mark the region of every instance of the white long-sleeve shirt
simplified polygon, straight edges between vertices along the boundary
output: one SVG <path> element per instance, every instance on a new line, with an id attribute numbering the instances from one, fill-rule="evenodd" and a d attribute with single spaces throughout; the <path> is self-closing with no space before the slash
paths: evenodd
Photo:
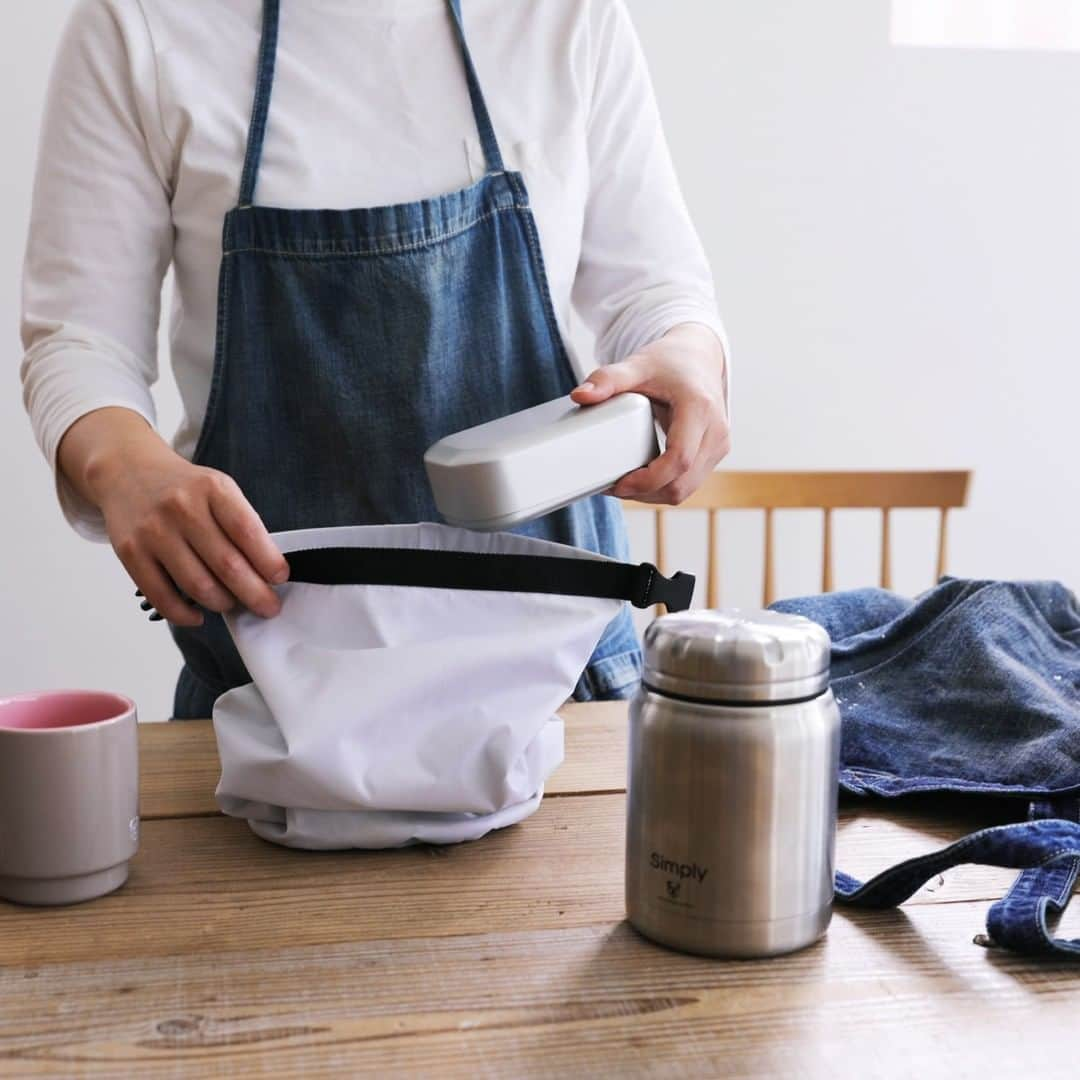
<path id="1" fill-rule="evenodd" d="M 106 406 L 125 406 L 156 422 L 151 387 L 158 375 L 156 347 L 162 278 L 172 264 L 175 280 L 169 351 L 185 414 L 173 446 L 190 458 L 205 414 L 213 366 L 222 218 L 236 202 L 252 102 L 261 17 L 261 0 L 79 0 L 66 29 L 54 65 L 43 124 L 24 277 L 22 375 L 25 401 L 41 448 L 55 469 L 57 448 L 66 429 L 85 413 Z M 622 0 L 463 0 L 466 32 L 507 166 L 523 171 L 536 217 L 556 315 L 565 335 L 574 309 L 595 335 L 595 357 L 574 358 L 579 371 L 624 357 L 681 321 L 705 322 L 722 337 L 709 269 L 678 187 L 639 44 Z M 424 199 L 465 186 L 483 175 L 483 163 L 460 57 L 444 0 L 283 0 L 276 73 L 256 203 L 281 207 L 343 209 Z M 83 535 L 103 539 L 102 518 L 57 475 L 59 496 L 67 518 Z"/>

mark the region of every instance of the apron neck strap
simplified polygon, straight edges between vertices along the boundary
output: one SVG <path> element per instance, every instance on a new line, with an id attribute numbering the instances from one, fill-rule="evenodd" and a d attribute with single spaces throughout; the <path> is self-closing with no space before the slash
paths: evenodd
<path id="1" fill-rule="evenodd" d="M 262 33 L 259 52 L 255 92 L 240 189 L 239 205 L 244 208 L 252 206 L 262 153 L 274 76 L 277 47 L 280 7 L 279 0 L 263 0 Z"/>
<path id="2" fill-rule="evenodd" d="M 487 173 L 504 171 L 504 164 L 498 142 L 467 42 L 461 10 L 461 0 L 447 0 L 461 51 L 472 108 L 484 156 Z"/>
<path id="3" fill-rule="evenodd" d="M 253 204 L 266 129 L 274 77 L 280 17 L 280 0 L 263 0 L 262 29 L 254 98 L 240 188 L 239 205 L 245 209 Z M 472 109 L 482 148 L 487 173 L 505 171 L 502 155 L 466 39 L 461 9 L 461 0 L 446 0 L 461 52 Z"/>

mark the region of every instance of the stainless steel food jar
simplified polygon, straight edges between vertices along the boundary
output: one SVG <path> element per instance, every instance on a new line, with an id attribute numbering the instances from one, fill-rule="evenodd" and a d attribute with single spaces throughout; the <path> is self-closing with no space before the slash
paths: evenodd
<path id="1" fill-rule="evenodd" d="M 659 943 L 690 952 L 728 957 L 761 957 L 797 950 L 817 940 L 828 926 L 832 905 L 840 730 L 839 713 L 829 686 L 830 641 L 824 629 L 804 618 L 766 611 L 692 611 L 660 617 L 646 630 L 643 684 L 631 705 L 625 898 L 629 920 L 640 932 Z"/>

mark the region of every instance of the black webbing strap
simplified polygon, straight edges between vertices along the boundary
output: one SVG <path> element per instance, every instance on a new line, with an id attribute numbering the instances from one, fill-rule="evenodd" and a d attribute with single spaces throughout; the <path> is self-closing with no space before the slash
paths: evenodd
<path id="1" fill-rule="evenodd" d="M 409 586 L 471 590 L 556 594 L 627 600 L 641 609 L 662 602 L 670 612 L 689 609 L 696 577 L 679 571 L 667 579 L 651 563 L 634 564 L 566 557 L 373 547 L 308 549 L 285 554 L 290 567 L 290 581 L 315 584 L 338 585 L 351 584 Z"/>

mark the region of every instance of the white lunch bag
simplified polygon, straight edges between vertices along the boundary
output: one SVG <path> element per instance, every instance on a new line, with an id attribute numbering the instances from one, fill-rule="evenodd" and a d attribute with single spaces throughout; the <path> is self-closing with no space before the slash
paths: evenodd
<path id="1" fill-rule="evenodd" d="M 417 842 L 450 843 L 473 839 L 529 816 L 540 804 L 544 783 L 563 758 L 563 726 L 555 711 L 568 699 L 604 630 L 628 599 L 640 607 L 663 601 L 673 610 L 688 607 L 694 578 L 680 573 L 667 580 L 651 565 L 631 566 L 579 549 L 508 533 L 478 533 L 431 523 L 308 530 L 277 534 L 274 538 L 290 563 L 291 580 L 279 588 L 282 612 L 269 621 L 240 610 L 225 618 L 252 681 L 219 697 L 213 713 L 222 771 L 216 799 L 224 813 L 246 819 L 258 836 L 289 846 L 319 849 L 393 847 Z"/>

